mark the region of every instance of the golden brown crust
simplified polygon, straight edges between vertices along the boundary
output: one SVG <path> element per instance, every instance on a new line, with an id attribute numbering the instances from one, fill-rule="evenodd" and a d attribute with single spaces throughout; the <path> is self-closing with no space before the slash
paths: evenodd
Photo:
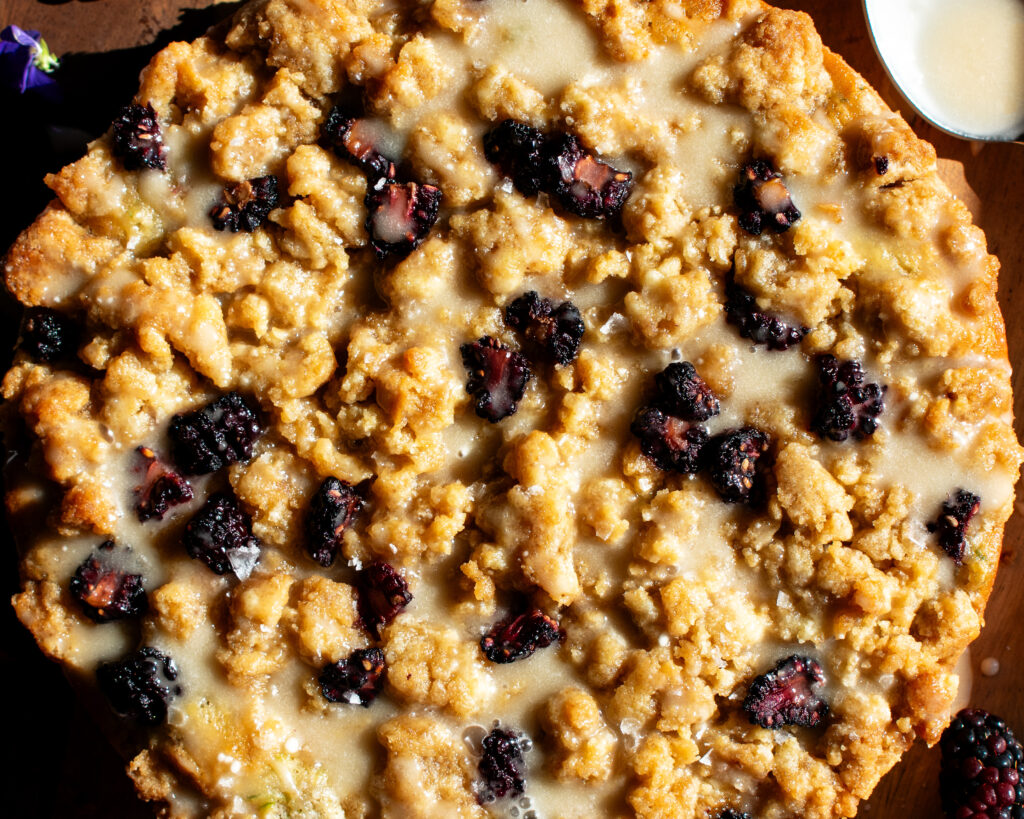
<path id="1" fill-rule="evenodd" d="M 1014 436 L 1005 329 L 995 298 L 999 263 L 937 174 L 935 153 L 816 35 L 811 18 L 748 0 L 530 2 L 592 50 L 595 71 L 583 82 L 553 63 L 552 78 L 523 63 L 512 36 L 487 41 L 489 20 L 519 8 L 457 0 L 386 12 L 363 0 L 266 0 L 245 6 L 220 33 L 165 48 L 144 72 L 137 101 L 155 106 L 168 146 L 168 171 L 124 171 L 106 135 L 80 160 L 47 179 L 57 199 L 18 240 L 5 258 L 6 285 L 24 305 L 59 308 L 85 328 L 76 360 L 36 361 L 22 351 L 3 381 L 8 427 L 24 422 L 34 443 L 6 499 L 13 514 L 50 519 L 26 527 L 17 613 L 47 654 L 86 674 L 143 641 L 178 658 L 184 692 L 128 768 L 142 795 L 185 817 L 206 809 L 211 815 L 480 816 L 480 725 L 532 731 L 528 779 L 539 801 L 562 798 L 567 817 L 627 804 L 636 817 L 703 817 L 730 806 L 761 816 L 848 817 L 917 736 L 933 744 L 948 720 L 958 657 L 980 629 L 1023 452 Z M 659 369 L 682 357 L 693 362 L 723 404 L 711 434 L 750 424 L 772 436 L 763 505 L 725 505 L 708 478 L 665 473 L 628 430 Z M 482 153 L 482 133 L 509 116 L 546 130 L 568 128 L 601 157 L 634 170 L 635 185 L 618 226 L 574 216 L 553 197 L 523 196 Z M 401 171 L 443 191 L 442 219 L 408 259 L 378 263 L 367 246 L 366 174 L 319 142 L 332 103 L 358 94 L 406 161 Z M 167 421 L 233 389 L 250 396 L 266 429 L 252 458 L 192 482 L 198 499 L 159 522 L 135 520 L 139 444 L 168 453 Z M 530 352 L 502 316 L 510 300 L 530 289 L 578 304 L 587 326 L 579 356 L 566 366 L 539 365 L 515 414 L 493 426 L 475 415 L 459 348 L 485 334 Z M 887 389 L 880 431 L 862 441 L 828 442 L 812 430 L 815 354 L 858 360 Z M 144 566 L 150 608 L 139 625 L 91 623 L 67 591 L 73 570 L 108 536 L 132 547 Z M 793 652 L 819 658 L 829 679 L 830 716 L 819 728 L 758 728 L 741 706 L 753 679 Z M 253 571 L 215 576 L 181 548 L 184 525 L 211 491 L 230 490 L 250 517 L 261 555 Z M 754 157 L 771 160 L 803 214 L 787 232 L 754 235 L 741 224 L 732 192 L 740 166 Z M 364 508 L 329 569 L 309 559 L 307 519 L 313 494 L 326 476 L 368 486 Z M 516 601 L 558 617 L 565 641 L 505 667 L 485 658 L 478 639 Z M 254 233 L 215 232 L 207 214 L 226 183 L 276 174 L 282 198 Z M 728 280 L 748 290 L 759 308 L 809 330 L 798 349 L 756 352 L 725 319 Z M 409 584 L 413 603 L 376 637 L 361 625 L 357 569 L 376 559 L 395 565 Z M 383 696 L 368 709 L 323 698 L 319 671 L 376 645 L 389 669 Z M 982 496 L 958 566 L 926 529 L 957 487 Z"/>

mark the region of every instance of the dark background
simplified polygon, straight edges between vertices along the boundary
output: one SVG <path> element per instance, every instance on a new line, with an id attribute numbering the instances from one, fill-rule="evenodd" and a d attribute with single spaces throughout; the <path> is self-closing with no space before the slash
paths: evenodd
<path id="1" fill-rule="evenodd" d="M 193 39 L 237 5 L 210 6 L 207 0 L 0 0 L 0 28 L 10 24 L 40 31 L 64 61 L 59 76 L 65 99 L 59 105 L 35 98 L 0 93 L 0 155 L 2 159 L 0 254 L 50 199 L 42 177 L 81 155 L 85 139 L 103 134 L 118 108 L 134 96 L 139 71 L 159 48 L 175 39 Z M 1 531 L 0 551 L 0 676 L 4 687 L 6 758 L 1 768 L 7 781 L 0 802 L 1 816 L 146 819 L 151 810 L 138 803 L 118 757 L 80 706 L 56 666 L 44 659 L 5 601 L 18 590 L 17 563 L 9 532 Z M 878 89 L 893 108 L 900 108 L 919 134 L 939 148 L 943 178 L 968 205 L 1003 264 L 1000 298 L 1007 321 L 1011 362 L 1024 361 L 1024 243 L 1019 236 L 1024 197 L 1024 146 L 988 145 L 981 149 L 942 134 L 913 115 L 892 88 L 870 45 L 859 0 L 776 0 L 775 5 L 809 11 L 827 45 L 842 55 Z M 987 629 L 970 650 L 975 680 L 971 703 L 999 713 L 1024 734 L 1024 593 L 1024 570 L 1017 552 L 1024 533 L 1024 523 L 1016 513 L 1007 528 L 1002 569 L 989 605 Z M 941 815 L 937 794 L 938 752 L 918 744 L 887 778 L 859 815 L 887 819 L 933 819 Z M 18 311 L 9 299 L 0 299 L 0 350 L 9 350 L 15 341 Z M 1003 669 L 993 678 L 981 677 L 977 667 L 986 656 L 998 658 Z M 1017 418 L 1024 416 L 1024 392 L 1019 365 L 1015 380 Z"/>

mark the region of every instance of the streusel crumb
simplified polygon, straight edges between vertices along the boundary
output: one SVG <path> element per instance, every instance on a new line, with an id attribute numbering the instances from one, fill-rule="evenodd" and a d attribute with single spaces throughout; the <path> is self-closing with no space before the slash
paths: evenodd
<path id="1" fill-rule="evenodd" d="M 263 0 L 194 43 L 172 43 L 153 59 L 110 133 L 47 182 L 56 198 L 6 254 L 6 285 L 31 316 L 3 385 L 3 422 L 12 454 L 6 501 L 24 558 L 15 611 L 46 653 L 101 689 L 140 794 L 172 817 L 559 817 L 849 817 L 917 738 L 934 744 L 949 719 L 958 658 L 980 629 L 1023 452 L 1013 432 L 1010 369 L 995 293 L 998 265 L 966 210 L 937 179 L 935 154 L 818 36 L 809 17 L 749 0 L 453 0 L 386 6 L 371 0 Z"/>

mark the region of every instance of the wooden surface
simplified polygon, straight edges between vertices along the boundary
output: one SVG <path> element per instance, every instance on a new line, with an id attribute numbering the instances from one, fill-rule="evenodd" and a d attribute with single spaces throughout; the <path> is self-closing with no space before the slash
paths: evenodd
<path id="1" fill-rule="evenodd" d="M 41 119 L 94 135 L 102 131 L 117 106 L 134 93 L 137 73 L 157 47 L 175 38 L 192 38 L 226 9 L 200 9 L 208 0 L 0 0 L 0 27 L 13 23 L 42 31 L 54 51 L 67 55 L 64 75 L 69 97 L 59 109 L 6 100 L 3 138 L 5 186 L 4 220 L 0 220 L 0 248 L 31 220 L 48 197 L 40 182 L 43 173 L 74 157 L 74 135 L 57 135 L 40 127 Z M 6 726 L 8 742 L 20 743 L 5 795 L 5 815 L 78 819 L 103 816 L 142 817 L 148 812 L 133 805 L 119 763 L 86 716 L 76 709 L 66 684 L 53 666 L 40 659 L 30 639 L 17 628 L 9 611 L 4 609 L 0 667 L 7 692 L 7 709 L 17 712 Z M 1024 145 L 987 145 L 979 150 L 927 126 L 903 105 L 903 112 L 919 134 L 937 146 L 945 179 L 970 208 L 1004 267 L 999 292 L 1008 324 L 1011 362 L 1024 361 L 1024 237 L 1019 234 L 1024 204 Z M 1018 553 L 1024 532 L 1024 521 L 1018 513 L 1011 520 L 1005 539 L 1003 563 L 989 607 L 985 631 L 970 651 L 974 679 L 970 702 L 1003 715 L 1024 735 L 1024 563 Z M 869 42 L 859 0 L 776 0 L 776 5 L 810 12 L 826 44 L 858 69 L 895 109 L 902 102 L 888 81 Z M 938 752 L 918 745 L 887 778 L 859 815 L 876 819 L 933 819 L 942 815 L 937 796 Z M 17 586 L 11 549 L 6 550 L 2 587 L 8 595 Z M 1016 417 L 1024 417 L 1024 367 L 1016 367 Z M 982 677 L 978 665 L 988 656 L 998 660 L 1002 669 L 993 677 Z M 54 770 L 61 771 L 55 786 Z"/>

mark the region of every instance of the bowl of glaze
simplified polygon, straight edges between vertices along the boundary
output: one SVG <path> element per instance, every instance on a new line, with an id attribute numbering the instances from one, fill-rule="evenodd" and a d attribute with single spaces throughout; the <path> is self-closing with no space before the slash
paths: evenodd
<path id="1" fill-rule="evenodd" d="M 962 138 L 987 141 L 1019 141 L 1024 133 L 1024 0 L 862 0 L 872 41 L 888 75 L 907 102 L 923 117 L 943 131 Z"/>

